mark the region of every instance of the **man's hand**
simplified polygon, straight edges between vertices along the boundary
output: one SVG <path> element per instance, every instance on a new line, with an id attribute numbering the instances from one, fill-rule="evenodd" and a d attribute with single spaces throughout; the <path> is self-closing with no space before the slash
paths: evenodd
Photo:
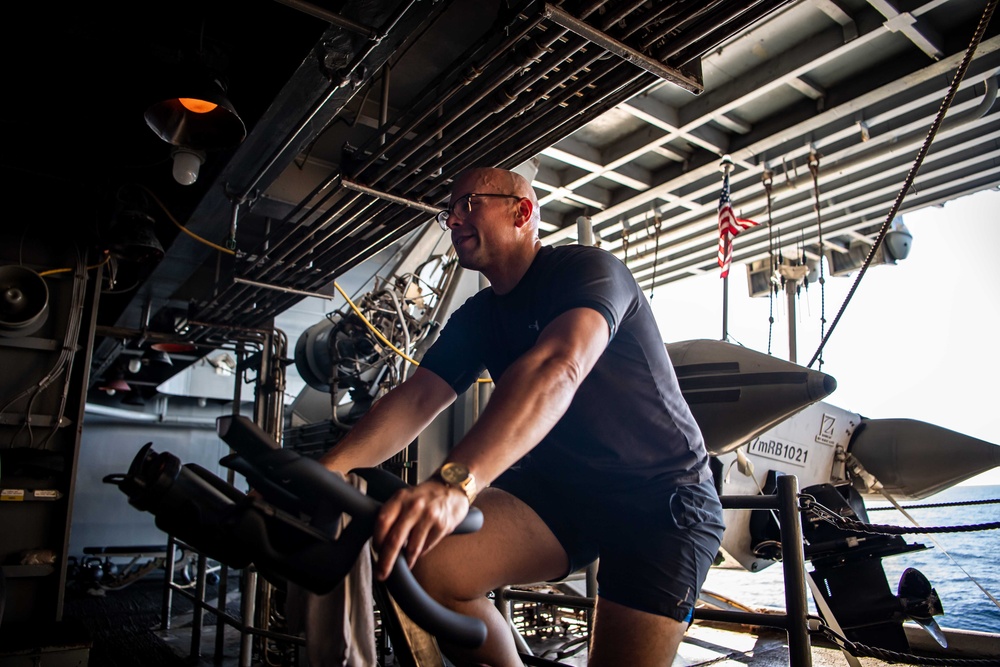
<path id="1" fill-rule="evenodd" d="M 455 529 L 468 513 L 469 505 L 468 499 L 462 491 L 435 480 L 429 480 L 416 486 L 399 491 L 383 504 L 378 517 L 373 534 L 373 543 L 378 554 L 374 572 L 377 579 L 381 581 L 387 578 L 399 554 L 404 552 L 407 563 L 411 568 L 420 556 L 430 550 Z"/>

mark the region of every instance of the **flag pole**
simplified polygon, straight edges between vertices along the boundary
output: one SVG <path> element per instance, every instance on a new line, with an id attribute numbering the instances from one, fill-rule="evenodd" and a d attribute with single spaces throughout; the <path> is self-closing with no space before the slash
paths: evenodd
<path id="1" fill-rule="evenodd" d="M 723 294 L 722 317 L 722 341 L 728 341 L 728 271 L 723 279 Z M 724 174 L 724 178 L 728 178 L 729 173 L 733 166 L 733 160 L 729 154 L 724 154 L 720 165 L 720 169 Z M 727 254 L 730 250 L 729 245 L 733 242 L 727 238 L 725 251 Z"/>

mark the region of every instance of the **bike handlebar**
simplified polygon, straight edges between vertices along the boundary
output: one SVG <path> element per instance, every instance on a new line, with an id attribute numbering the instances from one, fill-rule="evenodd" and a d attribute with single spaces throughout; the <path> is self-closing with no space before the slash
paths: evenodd
<path id="1" fill-rule="evenodd" d="M 298 496 L 311 510 L 331 505 L 351 515 L 353 521 L 362 521 L 369 533 L 382 503 L 364 494 L 314 460 L 300 456 L 291 450 L 280 449 L 266 433 L 250 420 L 241 416 L 224 416 L 217 419 L 217 430 L 220 437 L 243 457 L 252 470 L 256 470 L 272 485 Z M 449 643 L 472 648 L 483 645 L 486 637 L 486 626 L 481 620 L 459 614 L 442 606 L 427 594 L 412 575 L 404 558 L 398 557 L 385 584 L 393 597 L 408 616 L 425 630 Z M 380 469 L 362 469 L 355 472 L 368 480 L 373 491 L 379 490 L 385 499 L 406 483 Z M 469 513 L 454 532 L 465 533 L 477 531 L 482 526 L 482 514 L 478 508 L 470 508 Z"/>

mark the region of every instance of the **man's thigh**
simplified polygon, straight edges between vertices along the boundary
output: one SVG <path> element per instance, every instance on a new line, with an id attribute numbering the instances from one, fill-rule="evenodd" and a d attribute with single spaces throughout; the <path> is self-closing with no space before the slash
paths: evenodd
<path id="1" fill-rule="evenodd" d="M 555 579 L 565 575 L 568 567 L 567 555 L 558 541 L 538 515 L 524 503 L 512 495 L 499 489 L 488 488 L 478 495 L 475 505 L 483 512 L 483 527 L 475 533 L 448 536 L 432 550 L 421 557 L 413 571 L 423 587 L 436 599 L 472 600 L 504 585 L 532 583 Z"/>

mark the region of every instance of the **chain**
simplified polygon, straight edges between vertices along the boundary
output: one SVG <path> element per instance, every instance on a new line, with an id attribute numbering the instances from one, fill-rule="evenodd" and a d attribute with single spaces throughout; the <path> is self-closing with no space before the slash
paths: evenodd
<path id="1" fill-rule="evenodd" d="M 769 301 L 769 316 L 768 343 L 767 352 L 769 356 L 772 351 L 772 341 L 774 320 L 773 309 L 773 304 L 774 290 L 772 286 L 773 277 L 777 269 L 774 256 L 774 245 L 772 231 L 772 195 L 773 173 L 770 169 L 765 169 L 762 174 L 762 180 L 767 196 L 768 241 L 769 271 L 767 278 L 767 282 Z"/>
<path id="2" fill-rule="evenodd" d="M 821 333 L 821 340 L 825 339 L 825 327 L 826 323 L 825 304 L 824 248 L 818 179 L 819 171 L 819 155 L 814 151 L 810 151 L 808 166 L 813 178 L 814 208 L 816 214 L 819 256 L 819 279 L 821 294 L 821 315 L 820 319 Z M 821 346 L 818 358 L 819 364 L 818 368 L 822 371 L 823 361 Z"/>
<path id="3" fill-rule="evenodd" d="M 943 526 L 937 527 L 915 526 L 898 526 L 866 523 L 840 515 L 818 503 L 811 496 L 803 495 L 804 507 L 816 517 L 844 530 L 879 535 L 925 534 L 955 532 L 971 532 L 1000 529 L 1000 522 L 994 522 L 961 526 Z"/>
<path id="4" fill-rule="evenodd" d="M 622 247 L 624 254 L 623 262 L 627 265 L 628 259 L 629 235 L 628 226 L 623 218 L 622 223 L 621 237 Z M 655 279 L 655 272 L 654 274 L 654 281 Z"/>
<path id="5" fill-rule="evenodd" d="M 656 281 L 658 258 L 658 254 L 662 221 L 655 210 L 651 210 L 653 222 L 652 225 L 655 234 L 654 257 L 652 279 L 649 297 L 650 302 L 653 298 Z M 647 222 L 647 234 L 650 234 L 649 229 L 650 226 Z"/>

